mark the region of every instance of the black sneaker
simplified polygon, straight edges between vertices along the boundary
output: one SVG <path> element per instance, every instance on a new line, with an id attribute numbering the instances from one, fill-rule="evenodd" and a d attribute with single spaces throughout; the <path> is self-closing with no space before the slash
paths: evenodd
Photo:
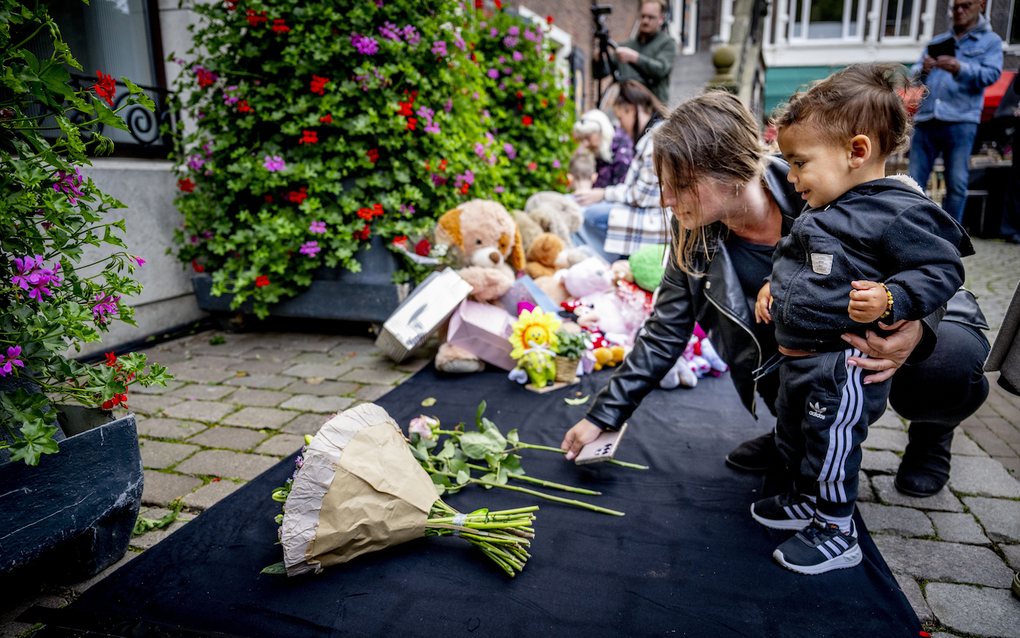
<path id="1" fill-rule="evenodd" d="M 795 493 L 785 493 L 776 496 L 759 500 L 750 507 L 752 518 L 764 526 L 772 529 L 791 530 L 800 530 L 810 524 L 814 517 L 815 511 L 815 506 L 806 496 Z"/>
<path id="2" fill-rule="evenodd" d="M 851 520 L 851 530 L 848 534 L 841 532 L 838 526 L 815 519 L 810 525 L 782 544 L 774 551 L 773 556 L 781 566 L 797 573 L 815 575 L 838 569 L 854 567 L 862 561 L 862 552 L 858 544 L 855 524 Z"/>
<path id="3" fill-rule="evenodd" d="M 785 463 L 778 450 L 775 439 L 775 430 L 745 442 L 741 444 L 726 456 L 725 461 L 728 466 L 734 469 L 750 472 L 762 472 L 775 467 L 782 467 Z"/>

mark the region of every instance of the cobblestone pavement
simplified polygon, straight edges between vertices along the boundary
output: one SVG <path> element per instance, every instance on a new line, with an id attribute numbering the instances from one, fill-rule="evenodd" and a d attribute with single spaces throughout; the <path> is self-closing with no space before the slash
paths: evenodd
<path id="1" fill-rule="evenodd" d="M 177 379 L 166 388 L 135 389 L 128 404 L 136 415 L 145 476 L 144 502 L 146 518 L 160 518 L 172 500 L 182 496 L 187 513 L 169 528 L 134 537 L 127 557 L 94 580 L 21 600 L 15 607 L 0 608 L 0 637 L 15 636 L 30 628 L 11 620 L 28 605 L 59 606 L 159 541 L 303 444 L 302 435 L 315 433 L 331 413 L 379 398 L 429 362 L 423 357 L 395 366 L 376 351 L 370 336 L 262 333 L 236 334 L 205 332 L 146 350 L 150 360 L 167 366 Z M 891 484 L 907 440 L 905 423 L 890 411 L 875 425 L 865 443 L 860 510 L 885 558 L 921 620 L 935 636 L 979 636 L 1020 638 L 1020 602 L 1009 590 L 1014 570 L 1020 570 L 1020 398 L 1000 389 L 991 374 L 992 390 L 985 405 L 962 426 L 953 443 L 953 467 L 949 485 L 938 495 L 924 499 L 904 497 Z M 995 334 L 1020 275 L 1020 246 L 976 239 L 977 256 L 967 258 L 968 285 L 978 296 Z"/>

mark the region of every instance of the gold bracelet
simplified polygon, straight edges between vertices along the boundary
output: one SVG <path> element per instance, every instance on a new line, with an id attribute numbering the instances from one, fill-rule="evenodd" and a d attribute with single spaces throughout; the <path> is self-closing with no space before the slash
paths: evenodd
<path id="1" fill-rule="evenodd" d="M 885 291 L 887 298 L 887 306 L 885 311 L 880 317 L 880 319 L 884 319 L 889 316 L 892 312 L 893 307 L 894 303 L 893 296 L 891 292 L 884 283 L 880 284 Z"/>

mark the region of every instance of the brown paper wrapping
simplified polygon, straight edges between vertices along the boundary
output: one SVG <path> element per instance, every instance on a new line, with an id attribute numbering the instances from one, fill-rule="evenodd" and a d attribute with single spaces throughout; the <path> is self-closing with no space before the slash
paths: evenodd
<path id="1" fill-rule="evenodd" d="M 438 497 L 434 484 L 409 451 L 406 441 L 387 423 L 364 428 L 351 440 L 340 460 L 336 475 L 323 500 L 316 536 L 306 551 L 306 562 L 318 561 L 324 566 L 342 563 L 362 554 L 381 549 L 423 536 L 428 515 L 432 504 Z"/>
<path id="2" fill-rule="evenodd" d="M 423 536 L 430 507 L 438 497 L 431 479 L 414 458 L 396 424 L 383 409 L 373 404 L 363 404 L 340 414 L 325 425 L 310 445 L 285 507 L 282 540 L 288 575 L 294 575 L 345 562 L 357 556 Z"/>

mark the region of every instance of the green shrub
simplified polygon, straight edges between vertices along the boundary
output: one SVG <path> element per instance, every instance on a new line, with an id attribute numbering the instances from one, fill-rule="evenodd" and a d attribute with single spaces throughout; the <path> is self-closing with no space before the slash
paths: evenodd
<path id="1" fill-rule="evenodd" d="M 166 385 L 165 368 L 154 364 L 146 375 L 146 356 L 136 353 L 119 358 L 108 353 L 106 366 L 86 366 L 64 355 L 69 348 L 99 341 L 114 320 L 135 325 L 132 308 L 120 303 L 121 296 L 140 293 L 142 287 L 130 276 L 145 260 L 118 250 L 85 266 L 80 265 L 84 246 L 127 248 L 116 231 L 124 231 L 124 221 L 106 222 L 103 215 L 124 205 L 81 176 L 79 167 L 90 164 L 87 153 L 112 152 L 113 142 L 90 131 L 97 123 L 128 130 L 118 112 L 137 103 L 153 109 L 152 101 L 127 79 L 122 78 L 130 94 L 118 110 L 111 110 L 118 87 L 110 76 L 100 73 L 95 86 L 73 91 L 67 66 L 83 70 L 71 54 L 43 4 L 0 0 L 0 372 L 5 388 L 0 391 L 0 421 L 7 430 L 11 459 L 37 465 L 41 454 L 57 453 L 54 403 L 73 401 L 88 407 L 108 407 L 126 402 L 129 385 Z M 39 59 L 25 47 L 37 37 L 48 40 L 53 51 L 48 59 Z M 52 116 L 60 133 L 52 143 L 41 134 Z M 87 266 L 96 274 L 84 275 L 79 269 Z M 44 392 L 31 394 L 25 389 L 35 386 Z"/>

